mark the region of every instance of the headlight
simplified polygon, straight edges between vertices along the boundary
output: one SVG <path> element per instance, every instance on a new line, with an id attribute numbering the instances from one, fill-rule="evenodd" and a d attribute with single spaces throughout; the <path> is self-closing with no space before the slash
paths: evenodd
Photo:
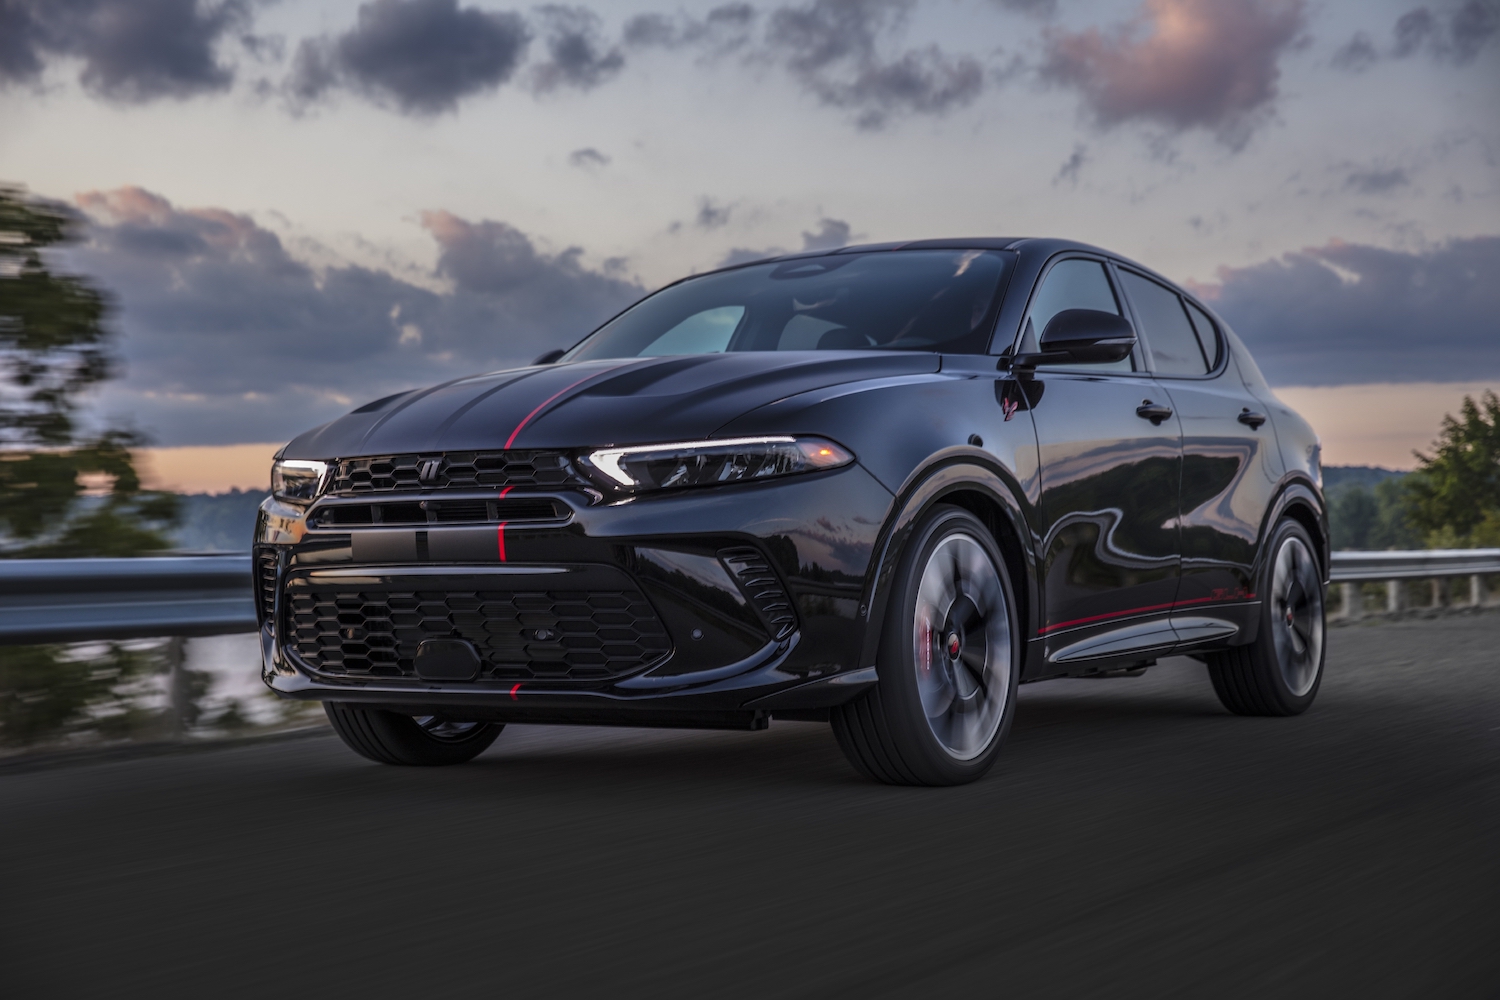
<path id="1" fill-rule="evenodd" d="M 318 461 L 296 460 L 274 461 L 271 474 L 271 486 L 273 494 L 276 498 L 306 503 L 314 500 L 319 495 L 328 471 L 328 464 Z"/>
<path id="2" fill-rule="evenodd" d="M 631 490 L 649 490 L 752 481 L 843 466 L 854 461 L 854 456 L 836 443 L 821 438 L 780 436 L 604 449 L 587 454 L 585 462 L 611 484 Z"/>

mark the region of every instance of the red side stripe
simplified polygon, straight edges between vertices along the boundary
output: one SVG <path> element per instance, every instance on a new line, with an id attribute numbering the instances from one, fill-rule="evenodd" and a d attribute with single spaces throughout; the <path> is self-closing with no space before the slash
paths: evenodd
<path id="1" fill-rule="evenodd" d="M 507 522 L 501 522 L 498 526 L 497 534 L 498 544 L 498 555 L 501 562 L 507 561 L 505 542 L 505 529 Z"/>
<path id="2" fill-rule="evenodd" d="M 516 683 L 510 691 L 510 695 L 513 700 L 518 700 L 517 696 L 517 692 L 521 689 L 522 685 L 521 683 Z"/>
<path id="3" fill-rule="evenodd" d="M 1045 626 L 1039 629 L 1039 634 L 1045 634 L 1062 628 L 1155 611 L 1208 603 L 1232 603 L 1255 600 L 1256 594 L 1247 594 L 1228 601 L 1214 597 L 1201 598 L 1140 607 L 1061 622 Z"/>
<path id="4" fill-rule="evenodd" d="M 514 489 L 514 486 L 506 486 L 500 493 L 498 498 L 502 499 L 510 492 Z"/>

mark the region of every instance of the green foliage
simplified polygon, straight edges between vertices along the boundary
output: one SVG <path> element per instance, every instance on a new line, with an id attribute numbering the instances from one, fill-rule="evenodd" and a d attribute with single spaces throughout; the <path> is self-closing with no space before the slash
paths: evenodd
<path id="1" fill-rule="evenodd" d="M 105 737 L 123 738 L 160 725 L 157 715 L 142 708 L 139 702 L 148 689 L 147 678 L 161 668 L 156 653 L 113 644 L 91 655 L 61 646 L 0 647 L 0 745 L 27 746 L 68 735 L 85 733 Z"/>
<path id="2" fill-rule="evenodd" d="M 1330 467 L 1324 471 L 1333 549 L 1339 550 L 1367 550 L 1417 548 L 1422 547 L 1422 536 L 1411 527 L 1407 520 L 1406 482 L 1408 474 L 1371 469 Z"/>
<path id="3" fill-rule="evenodd" d="M 1478 544 L 1479 536 L 1491 538 L 1500 533 L 1500 398 L 1487 390 L 1478 401 L 1466 396 L 1457 419 L 1450 415 L 1444 417 L 1441 433 L 1431 456 L 1418 452 L 1419 469 L 1407 486 L 1407 518 L 1413 526 L 1432 547 L 1464 547 Z"/>
<path id="4" fill-rule="evenodd" d="M 83 278 L 51 272 L 44 252 L 73 238 L 78 220 L 67 208 L 26 198 L 16 189 L 0 186 L 0 532 L 0 557 L 132 556 L 162 549 L 169 545 L 164 532 L 177 522 L 177 502 L 172 495 L 143 491 L 128 449 L 143 443 L 138 434 L 113 429 L 79 440 L 76 417 L 82 393 L 111 375 L 107 300 Z"/>

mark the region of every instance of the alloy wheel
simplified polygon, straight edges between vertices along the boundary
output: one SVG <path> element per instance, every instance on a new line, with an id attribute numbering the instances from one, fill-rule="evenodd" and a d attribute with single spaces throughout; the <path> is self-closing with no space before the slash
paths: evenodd
<path id="1" fill-rule="evenodd" d="M 1325 624 L 1321 583 L 1316 562 L 1302 540 L 1292 535 L 1286 538 L 1276 555 L 1272 585 L 1272 623 L 1274 644 L 1279 668 L 1286 686 L 1295 697 L 1302 697 L 1312 689 L 1321 666 Z"/>
<path id="2" fill-rule="evenodd" d="M 918 692 L 928 727 L 948 755 L 959 760 L 971 760 L 984 752 L 999 730 L 1010 694 L 1012 650 L 1010 611 L 999 573 L 984 546 L 967 533 L 956 533 L 943 538 L 929 556 L 918 587 L 914 611 L 913 652 Z"/>

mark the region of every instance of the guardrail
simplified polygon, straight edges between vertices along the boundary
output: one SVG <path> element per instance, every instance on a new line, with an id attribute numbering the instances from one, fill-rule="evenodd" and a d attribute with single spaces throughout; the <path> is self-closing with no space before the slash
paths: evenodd
<path id="1" fill-rule="evenodd" d="M 257 630 L 251 559 L 246 554 L 108 559 L 0 560 L 0 645 L 156 637 L 185 637 L 250 632 Z M 1362 610 L 1361 582 L 1385 582 L 1388 612 L 1402 611 L 1406 580 L 1469 577 L 1471 604 L 1482 605 L 1486 598 L 1484 576 L 1500 573 L 1500 549 L 1334 552 L 1331 579 L 1341 587 L 1345 616 L 1358 617 Z"/>
<path id="2" fill-rule="evenodd" d="M 257 630 L 249 554 L 126 558 L 31 560 L 0 560 L 0 645 L 172 636 L 183 637 L 250 632 Z"/>
<path id="3" fill-rule="evenodd" d="M 1470 585 L 1469 604 L 1480 607 L 1486 601 L 1485 575 L 1500 574 L 1500 549 L 1436 549 L 1411 551 L 1346 551 L 1332 553 L 1331 581 L 1341 587 L 1343 617 L 1356 618 L 1363 614 L 1363 595 L 1358 584 L 1366 582 L 1380 582 L 1385 584 L 1386 611 L 1391 614 L 1404 610 L 1406 594 L 1405 581 L 1424 578 L 1432 580 L 1433 605 L 1441 604 L 1440 579 L 1468 576 Z"/>

